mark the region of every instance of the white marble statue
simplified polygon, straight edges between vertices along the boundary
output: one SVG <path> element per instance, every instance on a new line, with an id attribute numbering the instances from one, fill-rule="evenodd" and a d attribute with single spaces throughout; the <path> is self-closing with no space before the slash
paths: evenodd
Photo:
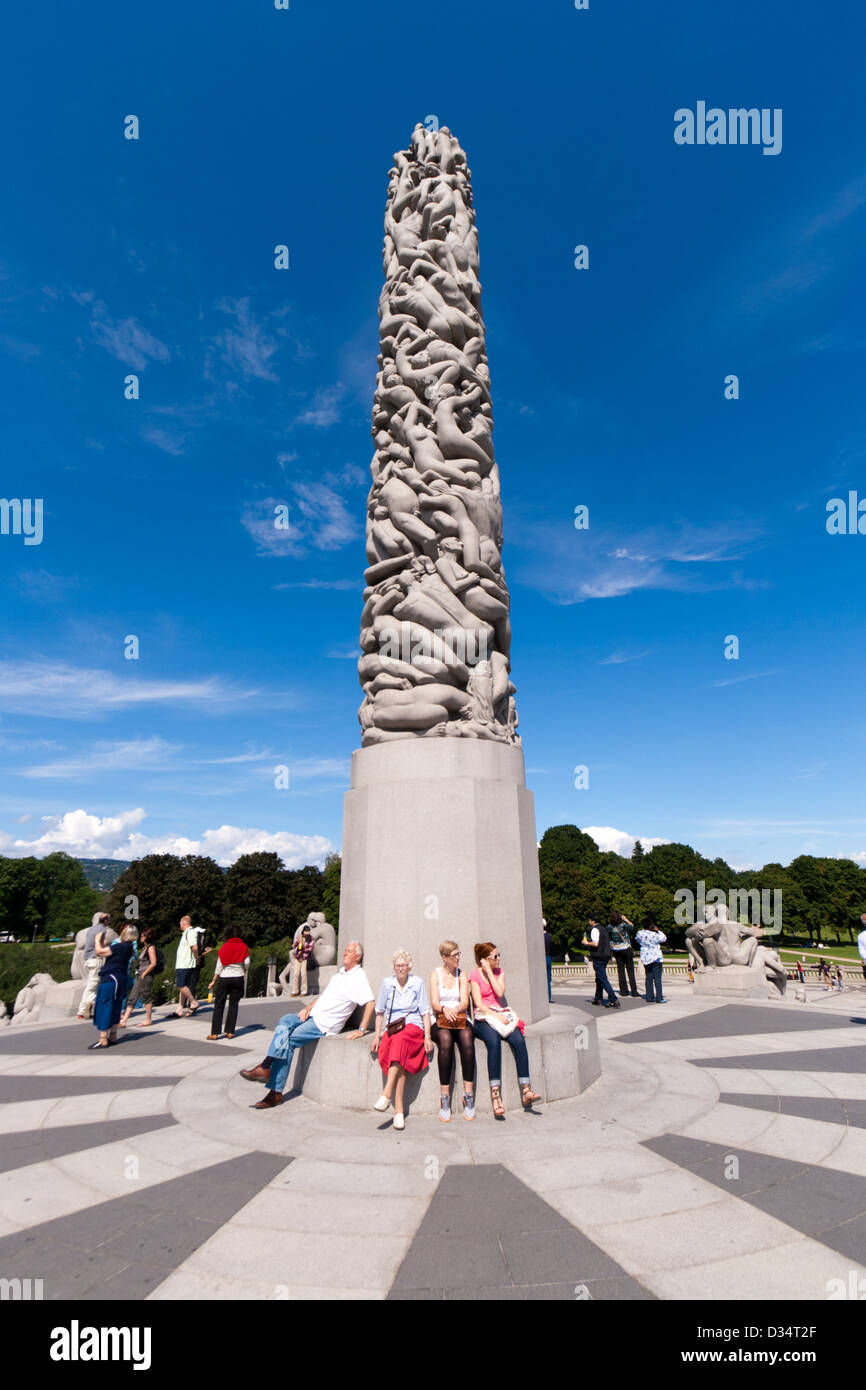
<path id="1" fill-rule="evenodd" d="M 379 305 L 381 346 L 372 420 L 375 445 L 366 532 L 367 569 L 359 673 L 365 697 L 359 713 L 364 746 L 395 739 L 450 736 L 484 738 L 519 744 L 514 686 L 510 679 L 509 596 L 501 559 L 502 517 L 492 437 L 492 420 L 470 173 L 463 150 L 446 126 L 433 132 L 418 124 L 408 149 L 396 153 L 389 178 L 383 260 L 386 279 Z"/>
<path id="2" fill-rule="evenodd" d="M 75 946 L 70 967 L 70 978 L 74 980 L 81 980 L 85 979 L 84 956 L 85 941 L 89 928 L 84 928 L 75 935 Z"/>
<path id="3" fill-rule="evenodd" d="M 52 976 L 46 973 L 36 973 L 17 994 L 13 1008 L 12 1026 L 37 1022 L 46 999 L 48 991 L 56 983 Z"/>
<path id="4" fill-rule="evenodd" d="M 310 929 L 313 940 L 313 950 L 308 965 L 308 971 L 334 964 L 336 960 L 337 946 L 337 934 L 333 926 L 327 922 L 323 912 L 310 912 L 306 920 L 299 925 L 293 937 L 293 948 L 297 943 L 306 928 Z M 290 992 L 290 978 L 292 957 L 278 976 L 279 985 L 274 988 L 274 993 L 288 996 Z"/>

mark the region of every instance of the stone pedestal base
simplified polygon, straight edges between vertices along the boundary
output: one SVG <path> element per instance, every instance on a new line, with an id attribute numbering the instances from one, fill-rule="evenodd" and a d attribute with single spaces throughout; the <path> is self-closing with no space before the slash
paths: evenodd
<path id="1" fill-rule="evenodd" d="M 441 963 L 437 945 L 445 938 L 459 942 L 465 972 L 475 969 L 473 943 L 491 940 L 501 948 L 509 1004 L 530 1024 L 548 1015 L 534 801 L 525 785 L 523 752 L 519 747 L 480 738 L 400 739 L 356 751 L 352 757 L 351 788 L 345 799 L 340 917 L 340 954 L 350 939 L 363 943 L 364 967 L 375 992 L 392 970 L 392 956 L 399 948 L 411 954 L 414 972 L 428 982 L 432 969 Z"/>
<path id="2" fill-rule="evenodd" d="M 694 988 L 696 996 L 704 996 L 765 999 L 768 995 L 767 981 L 763 969 L 752 966 L 729 965 L 696 972 Z"/>
<path id="3" fill-rule="evenodd" d="M 525 1029 L 533 1089 L 549 1102 L 572 1097 L 585 1091 L 601 1074 L 596 1021 L 590 1017 L 584 1021 L 578 1011 L 568 1006 L 553 1006 L 549 1017 Z M 296 1053 L 288 1088 L 302 1091 L 306 1098 L 327 1107 L 362 1111 L 370 1109 L 383 1090 L 383 1073 L 369 1051 L 369 1038 L 351 1040 L 341 1035 L 308 1045 Z M 406 1080 L 406 1110 L 419 1114 L 439 1114 L 439 1086 L 436 1052 L 427 1070 Z M 519 1110 L 521 1104 L 514 1059 L 506 1040 L 502 1049 L 502 1092 L 506 1110 Z M 476 1040 L 476 1100 L 479 1107 L 490 1105 L 485 1046 Z M 452 1081 L 452 1105 L 457 1119 L 461 1113 L 462 1074 L 457 1060 Z"/>

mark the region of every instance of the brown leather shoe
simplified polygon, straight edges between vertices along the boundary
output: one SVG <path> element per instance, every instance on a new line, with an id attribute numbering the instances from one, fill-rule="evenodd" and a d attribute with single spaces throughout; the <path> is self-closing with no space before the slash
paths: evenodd
<path id="1" fill-rule="evenodd" d="M 256 1067 L 248 1070 L 241 1070 L 240 1075 L 245 1079 L 252 1082 L 265 1082 L 269 1080 L 270 1070 L 258 1064 Z"/>
<path id="2" fill-rule="evenodd" d="M 273 1091 L 268 1091 L 265 1097 L 255 1105 L 256 1109 L 272 1108 L 283 1104 L 283 1094 Z"/>

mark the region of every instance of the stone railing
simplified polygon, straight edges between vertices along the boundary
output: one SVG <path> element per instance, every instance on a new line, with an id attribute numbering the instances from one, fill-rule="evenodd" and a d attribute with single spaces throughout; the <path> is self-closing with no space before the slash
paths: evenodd
<path id="1" fill-rule="evenodd" d="M 552 978 L 555 983 L 565 983 L 571 980 L 577 982 L 594 976 L 590 962 L 580 962 L 567 965 L 555 963 L 552 967 Z M 687 964 L 680 962 L 670 962 L 665 959 L 663 963 L 665 977 L 677 977 L 688 980 L 689 968 Z M 845 965 L 841 968 L 845 984 L 864 983 L 863 973 L 859 965 Z M 823 982 L 818 966 L 806 965 L 804 969 L 805 982 L 815 984 Z M 617 971 L 615 960 L 608 963 L 608 977 L 615 981 Z M 797 980 L 792 963 L 784 962 L 785 967 L 792 976 L 793 982 Z M 644 969 L 635 955 L 634 963 L 636 971 Z"/>

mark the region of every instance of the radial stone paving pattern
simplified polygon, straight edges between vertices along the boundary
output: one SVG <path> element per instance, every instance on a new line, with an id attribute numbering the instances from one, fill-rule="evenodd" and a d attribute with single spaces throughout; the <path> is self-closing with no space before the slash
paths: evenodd
<path id="1" fill-rule="evenodd" d="M 803 1010 L 793 1002 L 708 1005 L 680 986 L 663 1011 L 631 999 L 621 1011 L 598 1011 L 603 1076 L 581 1097 L 493 1120 L 480 1066 L 477 1121 L 410 1115 L 404 1132 L 394 1131 L 391 1116 L 321 1108 L 291 1088 L 281 1108 L 255 1111 L 264 1088 L 244 1082 L 238 1070 L 262 1059 L 283 1003 L 244 1003 L 235 1041 L 206 1042 L 210 1013 L 134 1031 L 116 1048 L 90 1053 L 93 1027 L 75 1022 L 0 1032 L 0 1278 L 43 1278 L 46 1298 L 235 1298 L 575 1300 L 825 1298 L 831 1280 L 866 1272 L 866 1031 L 847 997 Z M 557 989 L 559 1000 L 590 1011 L 590 988 Z"/>

